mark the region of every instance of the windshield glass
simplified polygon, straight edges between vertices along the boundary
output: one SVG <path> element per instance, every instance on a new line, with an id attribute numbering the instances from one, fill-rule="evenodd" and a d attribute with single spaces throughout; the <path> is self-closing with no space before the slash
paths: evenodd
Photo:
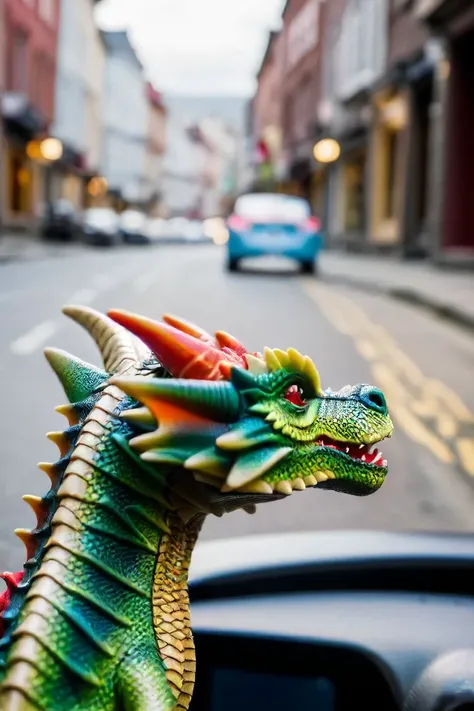
<path id="1" fill-rule="evenodd" d="M 297 222 L 302 221 L 310 215 L 310 207 L 308 203 L 301 199 L 290 197 L 283 195 L 259 194 L 242 196 L 238 199 L 235 206 L 235 213 L 243 218 L 257 221 L 268 220 L 279 220 L 287 222 Z"/>
<path id="2" fill-rule="evenodd" d="M 131 211 L 125 211 L 120 217 L 120 222 L 122 227 L 131 229 L 143 227 L 146 223 L 146 216 L 139 212 Z"/>
<path id="3" fill-rule="evenodd" d="M 56 461 L 44 433 L 68 428 L 53 408 L 64 401 L 42 355 L 44 348 L 65 350 L 115 379 L 104 412 L 86 433 L 85 443 L 99 436 L 107 414 L 120 436 L 165 423 L 145 463 L 162 465 L 159 484 L 199 473 L 189 497 L 201 501 L 201 486 L 218 488 L 204 506 L 203 539 L 310 531 L 474 531 L 474 0 L 4 0 L 0 0 L 0 395 L 0 596 L 2 570 L 19 570 L 19 551 L 11 531 L 30 524 L 22 495 L 46 495 L 47 485 L 33 473 L 37 461 Z M 149 333 L 141 350 L 132 337 L 108 367 L 84 329 L 71 327 L 61 311 L 69 303 L 106 314 L 113 308 L 165 323 L 161 336 L 180 318 L 196 350 L 172 340 L 151 356 Z M 131 368 L 124 377 L 169 375 L 185 381 L 181 392 L 148 417 L 137 399 L 130 424 L 116 412 L 118 362 Z M 148 525 L 124 503 L 122 523 L 110 520 L 104 509 L 103 527 L 148 553 Z M 217 504 L 236 480 L 246 489 L 228 500 L 228 510 L 248 495 L 248 507 L 222 516 Z M 195 413 L 189 401 L 199 378 L 223 385 L 218 394 L 199 388 Z M 69 489 L 90 503 L 88 474 Z M 173 374 L 162 361 L 169 351 L 184 362 Z M 61 408 L 72 424 L 68 439 L 78 433 L 75 409 Z M 124 562 L 120 575 L 138 585 L 138 573 Z M 95 398 L 106 382 L 94 371 Z M 75 541 L 73 515 L 63 519 Z M 116 644 L 98 629 L 101 645 Z M 215 407 L 226 420 L 214 426 Z M 93 495 L 109 497 L 108 483 Z M 81 373 L 81 367 L 61 365 L 61 370 Z M 131 362 L 137 353 L 145 360 L 135 368 Z M 46 549 L 42 532 L 32 539 Z M 49 709 L 48 700 L 39 699 L 37 708 Z M 44 521 L 44 504 L 34 503 Z M 245 391 L 234 394 L 234 379 Z M 71 386 L 68 396 L 85 394 Z M 155 439 L 147 433 L 137 446 Z M 151 490 L 142 493 L 151 507 Z"/>
<path id="4" fill-rule="evenodd" d="M 93 225 L 102 226 L 109 226 L 113 225 L 117 222 L 118 218 L 115 212 L 109 209 L 103 208 L 96 208 L 85 211 L 84 216 L 84 223 Z"/>

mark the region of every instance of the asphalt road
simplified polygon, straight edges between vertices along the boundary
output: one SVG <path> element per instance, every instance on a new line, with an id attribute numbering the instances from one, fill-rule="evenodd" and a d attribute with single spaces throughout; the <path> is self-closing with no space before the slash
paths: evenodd
<path id="1" fill-rule="evenodd" d="M 303 277 L 282 265 L 269 262 L 231 276 L 224 271 L 222 250 L 206 245 L 68 252 L 64 255 L 36 261 L 0 265 L 0 482 L 0 569 L 19 569 L 23 561 L 22 546 L 13 534 L 13 528 L 33 526 L 33 515 L 21 498 L 23 493 L 42 495 L 48 486 L 46 476 L 35 467 L 38 461 L 53 461 L 56 449 L 44 436 L 47 431 L 62 429 L 65 421 L 53 410 L 65 398 L 41 351 L 46 345 L 61 347 L 89 361 L 100 364 L 95 345 L 80 328 L 60 314 L 64 303 L 85 303 L 104 311 L 111 307 L 125 308 L 157 318 L 164 312 L 173 312 L 195 321 L 208 330 L 223 329 L 235 334 L 251 350 L 260 350 L 265 346 L 285 348 L 291 346 L 314 357 L 325 385 L 336 389 L 348 383 L 373 382 L 385 388 L 396 427 L 395 436 L 382 447 L 391 469 L 382 491 L 366 499 L 315 490 L 294 494 L 290 499 L 263 507 L 253 516 L 238 512 L 221 519 L 207 519 L 202 537 L 226 537 L 261 532 L 320 529 L 473 530 L 474 526 L 474 339 L 468 334 L 413 307 L 337 286 L 313 277 Z"/>

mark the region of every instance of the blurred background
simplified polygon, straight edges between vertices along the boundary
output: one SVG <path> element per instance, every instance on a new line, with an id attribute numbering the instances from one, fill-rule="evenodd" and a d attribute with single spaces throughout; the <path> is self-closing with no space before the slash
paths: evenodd
<path id="1" fill-rule="evenodd" d="M 0 418 L 0 569 L 17 556 L 12 529 L 26 524 L 29 516 L 20 494 L 44 494 L 45 484 L 34 463 L 56 456 L 43 433 L 63 427 L 53 408 L 63 397 L 41 354 L 43 346 L 56 345 L 97 363 L 95 347 L 60 315 L 64 302 L 87 303 L 101 310 L 118 306 L 159 318 L 163 312 L 176 312 L 210 330 L 230 330 L 252 350 L 293 346 L 315 358 L 325 385 L 336 389 L 349 382 L 373 382 L 385 389 L 397 431 L 386 447 L 391 472 L 383 490 L 366 501 L 317 491 L 263 509 L 253 517 L 240 513 L 206 523 L 204 536 L 239 535 L 256 531 L 324 528 L 473 529 L 474 513 L 474 1 L 445 0 L 241 0 L 237 3 L 203 0 L 0 0 L 0 386 L 3 408 Z M 258 201 L 262 193 L 293 197 L 291 210 L 280 200 Z M 256 202 L 241 201 L 247 193 L 258 193 Z"/>

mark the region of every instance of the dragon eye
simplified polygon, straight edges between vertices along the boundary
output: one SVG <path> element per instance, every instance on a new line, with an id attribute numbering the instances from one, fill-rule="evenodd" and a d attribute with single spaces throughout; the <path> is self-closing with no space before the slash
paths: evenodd
<path id="1" fill-rule="evenodd" d="M 295 405 L 300 407 L 304 407 L 306 403 L 306 398 L 304 392 L 302 388 L 296 384 L 292 384 L 288 389 L 285 394 L 285 399 L 291 403 Z"/>

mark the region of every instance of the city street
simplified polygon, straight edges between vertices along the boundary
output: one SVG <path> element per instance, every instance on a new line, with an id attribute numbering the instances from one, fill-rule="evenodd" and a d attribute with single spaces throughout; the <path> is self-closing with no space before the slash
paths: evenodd
<path id="1" fill-rule="evenodd" d="M 397 432 L 382 448 L 391 468 L 386 484 L 375 496 L 363 499 L 318 490 L 295 494 L 287 501 L 261 507 L 254 517 L 240 512 L 206 522 L 202 537 L 225 537 L 261 532 L 320 529 L 379 529 L 472 530 L 474 518 L 474 339 L 472 335 L 415 307 L 331 283 L 324 278 L 302 277 L 289 266 L 267 262 L 231 276 L 223 269 L 224 253 L 215 246 L 170 246 L 95 251 L 79 250 L 44 259 L 0 265 L 0 382 L 2 409 L 0 420 L 1 483 L 0 514 L 0 569 L 20 569 L 24 555 L 12 529 L 33 526 L 33 515 L 21 498 L 22 494 L 44 494 L 49 481 L 35 463 L 54 460 L 56 449 L 45 437 L 46 432 L 64 427 L 64 420 L 53 408 L 65 401 L 60 386 L 41 353 L 45 346 L 57 346 L 99 365 L 97 349 L 84 331 L 61 314 L 63 303 L 87 304 L 104 311 L 111 307 L 125 308 L 156 318 L 169 311 L 195 321 L 208 330 L 227 330 L 240 339 L 249 350 L 261 350 L 265 346 L 284 348 L 292 346 L 314 358 L 325 386 L 336 389 L 348 383 L 373 382 L 385 390 Z"/>

